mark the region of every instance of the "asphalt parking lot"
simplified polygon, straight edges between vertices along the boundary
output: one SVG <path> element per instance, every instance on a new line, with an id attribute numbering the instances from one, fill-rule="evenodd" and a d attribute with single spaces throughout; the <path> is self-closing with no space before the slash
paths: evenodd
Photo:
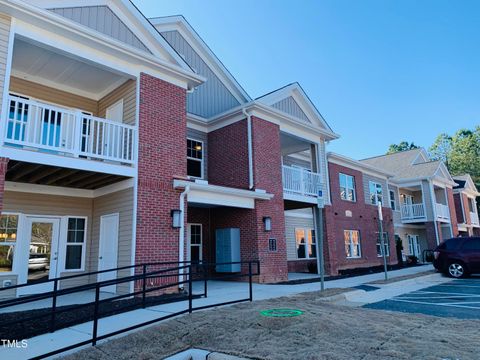
<path id="1" fill-rule="evenodd" d="M 462 319 L 480 319 L 480 276 L 476 276 L 465 279 L 457 279 L 409 293 L 394 297 L 390 299 L 366 305 L 363 307 L 368 308 L 395 311 L 410 313 L 419 313 L 442 317 L 452 317 Z"/>

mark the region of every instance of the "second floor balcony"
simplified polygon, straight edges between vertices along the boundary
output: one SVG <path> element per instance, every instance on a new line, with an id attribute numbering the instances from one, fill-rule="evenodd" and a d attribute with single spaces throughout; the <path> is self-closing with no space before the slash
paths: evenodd
<path id="1" fill-rule="evenodd" d="M 450 211 L 449 206 L 444 204 L 438 203 L 436 203 L 435 206 L 436 206 L 436 210 L 437 220 L 442 221 L 449 221 L 450 219 Z"/>
<path id="2" fill-rule="evenodd" d="M 304 196 L 309 197 L 317 197 L 319 192 L 322 188 L 321 177 L 319 173 L 312 172 L 306 169 L 290 166 L 282 165 L 283 185 L 284 193 L 288 194 Z"/>
<path id="3" fill-rule="evenodd" d="M 471 224 L 474 225 L 478 225 L 476 226 L 480 225 L 478 214 L 475 212 L 470 212 L 470 216 Z"/>
<path id="4" fill-rule="evenodd" d="M 401 217 L 403 221 L 421 220 L 425 220 L 426 219 L 426 215 L 425 208 L 423 203 L 417 203 L 415 204 L 402 204 L 401 207 Z"/>
<path id="5" fill-rule="evenodd" d="M 5 126 L 3 140 L 4 145 L 15 148 L 45 152 L 51 154 L 102 161 L 113 162 L 128 166 L 134 163 L 134 157 L 136 133 L 136 127 L 134 126 L 93 116 L 79 110 L 73 110 L 11 95 L 8 98 L 8 108 L 3 120 Z"/>

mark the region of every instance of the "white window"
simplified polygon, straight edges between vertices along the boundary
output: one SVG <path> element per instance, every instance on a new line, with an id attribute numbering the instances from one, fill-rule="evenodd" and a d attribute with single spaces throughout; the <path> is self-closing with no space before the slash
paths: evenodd
<path id="1" fill-rule="evenodd" d="M 383 205 L 383 192 L 382 185 L 378 183 L 371 181 L 369 182 L 370 200 L 372 205 L 377 205 L 380 201 Z"/>
<path id="2" fill-rule="evenodd" d="M 191 139 L 187 139 L 187 175 L 196 178 L 203 178 L 203 142 L 198 140 Z"/>
<path id="3" fill-rule="evenodd" d="M 202 261 L 202 225 L 200 224 L 189 224 L 189 231 L 190 253 L 190 262 L 198 262 Z"/>
<path id="4" fill-rule="evenodd" d="M 346 257 L 349 258 L 360 258 L 361 256 L 360 236 L 360 232 L 357 230 L 344 230 L 344 238 Z"/>
<path id="5" fill-rule="evenodd" d="M 297 254 L 297 259 L 307 259 L 316 258 L 316 241 L 315 232 L 313 229 L 303 228 L 295 228 L 295 235 Z"/>
<path id="6" fill-rule="evenodd" d="M 352 176 L 341 173 L 339 173 L 340 195 L 341 199 L 344 200 L 355 202 L 356 201 L 355 182 L 354 177 Z"/>
<path id="7" fill-rule="evenodd" d="M 68 271 L 78 270 L 82 270 L 84 266 L 85 251 L 86 235 L 86 219 L 82 218 L 68 217 L 66 249 L 65 250 L 65 265 L 64 269 Z"/>
<path id="8" fill-rule="evenodd" d="M 107 108 L 106 111 L 106 119 L 118 122 L 123 122 L 123 116 L 124 106 L 123 99 L 121 99 Z"/>
<path id="9" fill-rule="evenodd" d="M 17 237 L 18 223 L 18 215 L 1 215 L 0 218 L 0 273 L 5 272 L 12 272 L 15 253 L 15 249 Z"/>
<path id="10" fill-rule="evenodd" d="M 390 201 L 390 206 L 392 210 L 396 210 L 396 207 L 395 192 L 392 190 L 389 191 Z"/>
<path id="11" fill-rule="evenodd" d="M 386 257 L 390 255 L 390 248 L 388 232 L 383 232 L 384 240 L 384 244 Z M 381 239 L 379 235 L 379 232 L 376 232 L 376 236 L 377 240 L 376 245 L 377 251 L 377 255 L 378 257 L 382 257 L 383 255 L 381 251 Z"/>

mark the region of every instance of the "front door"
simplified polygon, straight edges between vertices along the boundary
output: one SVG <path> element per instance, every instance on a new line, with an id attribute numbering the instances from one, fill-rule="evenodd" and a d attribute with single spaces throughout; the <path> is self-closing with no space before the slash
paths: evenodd
<path id="1" fill-rule="evenodd" d="M 410 255 L 417 256 L 415 257 L 420 258 L 420 253 L 421 253 L 419 241 L 419 236 L 417 235 L 408 235 L 409 249 L 409 251 Z"/>
<path id="2" fill-rule="evenodd" d="M 59 238 L 60 218 L 54 218 L 27 217 L 26 225 L 28 237 L 28 261 L 26 256 L 23 266 L 27 268 L 22 270 L 22 274 L 24 278 L 20 279 L 20 283 L 26 282 L 33 285 L 26 288 L 20 288 L 18 291 L 19 295 L 39 293 L 53 290 L 53 282 L 41 283 L 43 281 L 59 276 L 58 266 Z M 37 285 L 33 284 L 40 283 Z"/>
<path id="3" fill-rule="evenodd" d="M 99 248 L 98 271 L 117 268 L 118 245 L 119 225 L 119 213 L 101 216 L 100 223 L 100 239 Z M 109 271 L 111 272 L 100 273 L 97 277 L 98 281 L 104 281 L 114 279 L 116 278 L 116 271 Z M 116 292 L 116 284 L 107 286 L 101 288 L 100 291 L 114 293 Z"/>
<path id="4" fill-rule="evenodd" d="M 203 254 L 202 253 L 202 224 L 188 224 L 188 231 L 187 236 L 189 244 L 189 250 L 190 248 L 189 255 L 190 255 L 189 260 L 193 263 L 198 263 L 202 261 Z"/>

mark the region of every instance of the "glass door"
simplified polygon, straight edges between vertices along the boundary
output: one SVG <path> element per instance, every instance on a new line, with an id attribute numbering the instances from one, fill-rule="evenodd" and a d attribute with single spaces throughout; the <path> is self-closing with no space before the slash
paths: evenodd
<path id="1" fill-rule="evenodd" d="M 21 283 L 35 284 L 38 283 L 38 285 L 28 287 L 24 289 L 19 289 L 22 294 L 28 294 L 45 292 L 53 290 L 53 283 L 43 283 L 41 282 L 58 276 L 58 265 L 59 236 L 60 218 L 46 218 L 28 217 L 27 222 L 28 250 L 28 261 L 23 265 L 28 268 L 23 273 L 25 278 L 21 279 Z"/>

